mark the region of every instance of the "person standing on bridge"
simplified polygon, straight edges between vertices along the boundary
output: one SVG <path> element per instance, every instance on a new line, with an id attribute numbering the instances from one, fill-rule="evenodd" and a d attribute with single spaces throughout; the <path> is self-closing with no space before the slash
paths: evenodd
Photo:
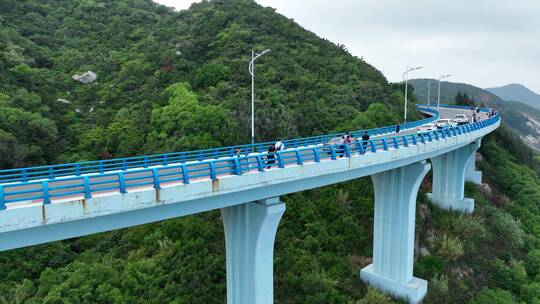
<path id="1" fill-rule="evenodd" d="M 279 140 L 275 143 L 275 145 L 274 146 L 276 151 L 280 152 L 284 150 L 285 148 L 284 144 Z"/>
<path id="2" fill-rule="evenodd" d="M 239 158 L 241 155 L 241 148 L 239 147 L 235 147 L 233 151 L 233 157 Z M 229 163 L 231 172 L 235 172 L 236 163 L 234 159 L 232 159 L 227 162 Z"/>
<path id="3" fill-rule="evenodd" d="M 400 131 L 401 125 L 400 127 L 399 121 L 396 126 L 396 133 L 400 133 Z"/>
<path id="4" fill-rule="evenodd" d="M 339 146 L 340 153 L 340 157 L 343 157 L 345 154 L 346 149 L 345 145 L 350 145 L 351 141 L 352 143 L 352 138 L 350 134 L 348 133 L 347 133 L 341 138 L 340 143 L 340 148 Z"/>
<path id="5" fill-rule="evenodd" d="M 240 157 L 241 155 L 241 148 L 239 147 L 235 147 L 234 149 L 234 153 L 236 157 Z"/>
<path id="6" fill-rule="evenodd" d="M 267 160 L 266 158 L 267 169 L 270 169 L 275 162 L 275 157 L 276 149 L 274 144 L 270 144 L 270 145 L 267 152 Z"/>
<path id="7" fill-rule="evenodd" d="M 364 152 L 365 153 L 367 147 L 367 143 L 370 139 L 370 137 L 367 131 L 362 135 L 362 144 Z"/>

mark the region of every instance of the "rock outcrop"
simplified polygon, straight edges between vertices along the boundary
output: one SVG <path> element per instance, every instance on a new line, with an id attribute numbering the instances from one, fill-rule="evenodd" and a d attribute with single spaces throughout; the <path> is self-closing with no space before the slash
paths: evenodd
<path id="1" fill-rule="evenodd" d="M 94 82 L 97 78 L 97 74 L 91 71 L 89 71 L 80 75 L 74 75 L 71 77 L 75 80 L 80 82 L 84 84 L 88 84 Z"/>

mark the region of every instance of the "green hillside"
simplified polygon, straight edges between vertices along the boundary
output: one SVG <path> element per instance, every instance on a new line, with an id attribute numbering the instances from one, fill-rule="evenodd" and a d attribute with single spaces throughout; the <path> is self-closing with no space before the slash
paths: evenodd
<path id="1" fill-rule="evenodd" d="M 0 120 L 0 139 L 6 148 L 0 151 L 1 166 L 7 167 L 199 148 L 249 142 L 250 122 L 250 78 L 247 69 L 252 47 L 258 50 L 270 48 L 272 53 L 257 61 L 257 132 L 260 140 L 318 134 L 340 126 L 340 122 L 351 121 L 372 103 L 382 103 L 396 113 L 401 96 L 401 86 L 389 84 L 379 71 L 343 49 L 306 31 L 290 20 L 250 1 L 218 1 L 193 5 L 191 10 L 178 13 L 147 0 L 131 1 L 1 1 L 0 59 L 0 104 L 9 117 Z M 71 77 L 88 71 L 97 73 L 97 81 L 84 85 Z M 190 104 L 177 104 L 173 102 L 175 89 L 194 96 Z M 182 112 L 194 111 L 202 115 L 185 118 Z M 20 124 L 35 126 L 33 130 L 20 128 Z M 173 124 L 161 119 L 166 112 Z"/>
<path id="2" fill-rule="evenodd" d="M 257 127 L 260 140 L 319 134 L 338 130 L 380 126 L 398 122 L 403 98 L 403 85 L 389 83 L 378 70 L 339 47 L 305 30 L 289 19 L 248 0 L 208 1 L 193 5 L 188 11 L 176 12 L 149 1 L 106 0 L 25 1 L 3 0 L 0 5 L 0 168 L 181 150 L 249 142 L 250 81 L 247 66 L 252 48 L 273 50 L 257 63 Z M 208 213 L 0 253 L 0 303 L 60 304 L 69 303 L 170 303 L 208 304 L 224 302 L 226 289 L 223 229 L 219 212 Z M 444 212 L 428 204 L 425 193 L 430 191 L 430 177 L 425 180 L 418 198 L 415 275 L 429 280 L 429 295 L 424 303 L 540 303 L 540 190 L 539 167 L 533 152 L 505 128 L 483 140 L 480 164 L 489 183 L 482 187 L 467 185 L 467 196 L 476 198 L 477 210 L 472 217 Z M 281 197 L 288 205 L 278 231 L 275 249 L 275 303 L 315 303 L 372 304 L 399 303 L 358 281 L 360 268 L 370 263 L 372 249 L 373 191 L 369 177 L 354 181 Z M 97 73 L 97 80 L 85 85 L 71 77 L 89 71 Z"/>

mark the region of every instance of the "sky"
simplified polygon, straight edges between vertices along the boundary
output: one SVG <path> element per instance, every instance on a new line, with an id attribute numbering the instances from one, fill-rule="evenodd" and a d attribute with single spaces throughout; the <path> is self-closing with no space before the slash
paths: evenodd
<path id="1" fill-rule="evenodd" d="M 293 19 L 303 27 L 335 43 L 344 44 L 353 55 L 360 57 L 380 70 L 390 81 L 397 82 L 402 80 L 402 74 L 408 66 L 423 68 L 409 74 L 409 78 L 436 78 L 441 75 L 452 74 L 448 81 L 468 83 L 482 88 L 499 86 L 511 83 L 520 83 L 540 94 L 540 0 L 455 0 L 451 1 L 417 0 L 412 1 L 390 0 L 255 0 L 261 5 L 276 8 L 279 13 Z M 195 1 L 185 0 L 153 0 L 179 10 L 188 8 Z"/>

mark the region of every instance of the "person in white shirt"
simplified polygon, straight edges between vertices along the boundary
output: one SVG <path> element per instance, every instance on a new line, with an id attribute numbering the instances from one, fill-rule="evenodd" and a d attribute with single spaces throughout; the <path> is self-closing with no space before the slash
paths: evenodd
<path id="1" fill-rule="evenodd" d="M 275 147 L 276 151 L 283 151 L 285 148 L 284 144 L 279 140 L 275 143 Z"/>

